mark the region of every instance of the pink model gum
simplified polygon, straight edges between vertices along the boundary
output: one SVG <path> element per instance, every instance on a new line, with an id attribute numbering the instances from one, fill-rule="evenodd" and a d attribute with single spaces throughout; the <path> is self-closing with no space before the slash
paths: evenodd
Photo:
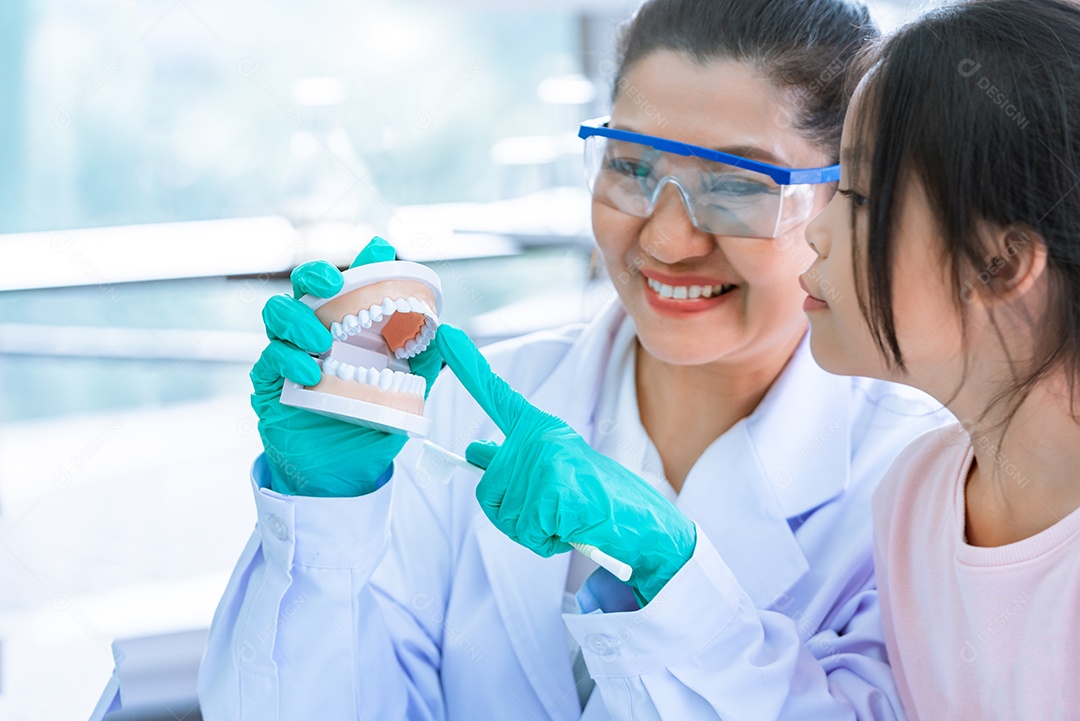
<path id="1" fill-rule="evenodd" d="M 372 403 L 422 416 L 424 409 L 424 399 L 414 395 L 390 391 L 384 391 L 374 386 L 341 379 L 335 376 L 324 374 L 318 384 L 309 388 L 313 390 Z"/>

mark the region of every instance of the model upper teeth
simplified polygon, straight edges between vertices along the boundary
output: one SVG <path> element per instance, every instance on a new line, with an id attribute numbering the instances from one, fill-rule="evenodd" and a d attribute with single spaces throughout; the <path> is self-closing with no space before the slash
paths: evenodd
<path id="1" fill-rule="evenodd" d="M 392 315 L 399 312 L 408 313 L 422 313 L 425 317 L 425 322 L 415 337 L 407 341 L 405 346 L 395 351 L 395 356 L 400 359 L 409 359 L 426 350 L 435 334 L 438 326 L 437 316 L 427 302 L 414 297 L 393 299 L 388 297 L 383 300 L 381 304 L 373 304 L 369 308 L 360 310 L 355 314 L 347 314 L 339 321 L 331 322 L 330 331 L 336 341 L 344 341 Z"/>
<path id="2" fill-rule="evenodd" d="M 335 376 L 343 380 L 349 380 L 374 386 L 383 391 L 406 393 L 416 395 L 423 398 L 426 386 L 426 382 L 423 377 L 399 371 L 394 371 L 388 368 L 378 369 L 352 365 L 332 358 L 328 358 L 320 362 L 323 373 Z"/>
<path id="3" fill-rule="evenodd" d="M 722 284 L 707 286 L 698 285 L 682 286 L 673 286 L 661 283 L 651 278 L 646 278 L 648 286 L 663 298 L 677 299 L 681 300 L 688 299 L 708 298 L 722 294 L 734 288 L 734 284 Z"/>

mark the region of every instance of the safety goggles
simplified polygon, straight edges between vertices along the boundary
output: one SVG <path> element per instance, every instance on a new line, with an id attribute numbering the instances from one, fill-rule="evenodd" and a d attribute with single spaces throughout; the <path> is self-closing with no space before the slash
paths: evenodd
<path id="1" fill-rule="evenodd" d="M 608 206 L 637 217 L 647 217 L 652 213 L 665 186 L 674 185 L 682 198 L 693 225 L 706 233 L 742 237 L 774 238 L 809 219 L 813 212 L 816 185 L 839 181 L 840 165 L 808 169 L 792 169 L 751 160 L 740 156 L 673 140 L 607 127 L 610 117 L 603 117 L 581 123 L 578 135 L 585 140 L 585 164 L 589 190 L 595 199 Z"/>

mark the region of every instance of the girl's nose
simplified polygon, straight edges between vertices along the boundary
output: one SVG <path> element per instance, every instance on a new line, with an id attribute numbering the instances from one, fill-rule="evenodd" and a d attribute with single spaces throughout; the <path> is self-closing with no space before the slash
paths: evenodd
<path id="1" fill-rule="evenodd" d="M 823 212 L 818 214 L 807 226 L 805 232 L 805 239 L 810 248 L 820 257 L 827 257 L 829 250 L 829 214 L 832 204 L 830 203 Z"/>

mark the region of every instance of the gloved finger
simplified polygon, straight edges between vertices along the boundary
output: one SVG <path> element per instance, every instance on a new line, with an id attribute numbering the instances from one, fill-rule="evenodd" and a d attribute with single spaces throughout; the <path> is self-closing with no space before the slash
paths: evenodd
<path id="1" fill-rule="evenodd" d="M 285 295 L 277 295 L 270 298 L 264 306 L 262 313 L 267 335 L 272 340 L 284 340 L 310 353 L 323 353 L 330 349 L 333 341 L 332 335 L 315 315 L 313 311 L 304 304 Z"/>
<path id="2" fill-rule="evenodd" d="M 393 246 L 387 241 L 379 236 L 375 236 L 359 253 L 350 266 L 349 269 L 377 262 L 392 261 L 396 260 L 396 252 Z"/>
<path id="3" fill-rule="evenodd" d="M 508 520 L 501 512 L 503 501 L 507 492 L 508 484 L 505 474 L 500 473 L 498 469 L 489 468 L 481 478 L 477 485 L 475 493 L 479 506 L 491 522 L 505 534 L 510 535 L 514 526 L 503 523 Z"/>
<path id="4" fill-rule="evenodd" d="M 555 536 L 550 536 L 540 540 L 532 539 L 527 543 L 522 541 L 521 544 L 533 550 L 536 554 L 546 558 L 561 553 L 570 551 L 574 547 Z"/>
<path id="5" fill-rule="evenodd" d="M 517 519 L 515 534 L 517 542 L 543 557 L 549 557 L 554 554 L 570 550 L 571 546 L 560 538 L 556 520 L 558 499 L 542 498 L 525 510 Z"/>
<path id="6" fill-rule="evenodd" d="M 495 455 L 500 450 L 501 445 L 493 441 L 487 440 L 482 440 L 470 443 L 465 452 L 465 457 L 469 462 L 486 470 L 490 465 Z"/>
<path id="7" fill-rule="evenodd" d="M 426 382 L 425 399 L 444 365 L 442 356 L 438 349 L 437 344 L 433 342 L 420 354 L 409 360 L 410 372 L 423 377 Z"/>
<path id="8" fill-rule="evenodd" d="M 574 539 L 587 515 L 583 510 L 583 504 L 587 502 L 581 494 L 565 482 L 567 476 L 573 474 L 573 469 L 557 464 L 545 464 L 542 470 L 531 476 L 526 497 L 518 501 L 522 506 L 517 531 L 521 543 L 540 555 L 545 557 L 571 549 L 567 542 Z M 508 497 L 514 489 L 508 489 Z M 512 502 L 504 500 L 504 506 Z"/>
<path id="9" fill-rule="evenodd" d="M 500 377 L 492 371 L 489 364 L 472 341 L 462 330 L 447 324 L 441 324 L 436 335 L 436 342 L 444 360 L 465 388 L 503 433 L 507 435 L 521 417 L 526 413 L 539 411 Z"/>
<path id="10" fill-rule="evenodd" d="M 263 351 L 251 370 L 250 375 L 256 393 L 280 390 L 282 377 L 302 385 L 309 386 L 317 384 L 321 378 L 321 370 L 313 358 L 307 353 L 284 341 L 273 340 Z"/>
<path id="11" fill-rule="evenodd" d="M 306 293 L 321 298 L 329 298 L 341 291 L 343 284 L 343 278 L 341 272 L 332 264 L 324 260 L 317 260 L 304 263 L 294 269 L 291 274 L 291 280 L 294 298 L 298 300 Z"/>

